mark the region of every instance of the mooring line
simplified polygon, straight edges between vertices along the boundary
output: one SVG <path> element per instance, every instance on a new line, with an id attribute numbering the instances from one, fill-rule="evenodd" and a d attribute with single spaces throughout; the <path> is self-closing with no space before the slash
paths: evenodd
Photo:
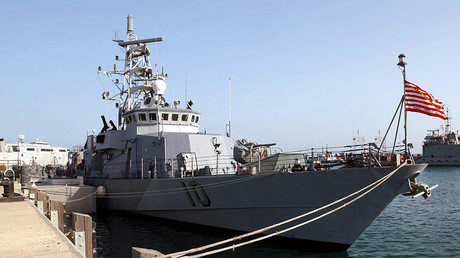
<path id="1" fill-rule="evenodd" d="M 68 200 L 63 203 L 70 203 L 80 201 L 90 197 L 94 195 L 99 191 L 96 189 L 97 190 L 88 195 L 77 199 Z"/>
<path id="2" fill-rule="evenodd" d="M 179 188 L 156 190 L 149 191 L 129 192 L 109 193 L 105 193 L 105 196 L 98 196 L 98 198 L 125 198 L 142 197 L 163 195 L 168 194 L 172 194 L 183 193 L 184 189 L 183 187 L 177 187 Z M 274 175 L 272 174 L 263 174 L 265 175 L 249 176 L 242 176 L 239 178 L 222 182 L 218 182 L 206 184 L 201 185 L 207 189 L 220 187 L 238 183 L 262 178 L 267 176 Z M 52 193 L 58 195 L 64 196 L 65 194 L 61 192 L 52 190 L 46 192 Z M 83 198 L 87 198 L 97 193 L 97 189 L 94 193 Z M 193 187 L 187 187 L 187 189 L 193 189 Z M 81 194 L 74 194 L 75 197 Z"/>

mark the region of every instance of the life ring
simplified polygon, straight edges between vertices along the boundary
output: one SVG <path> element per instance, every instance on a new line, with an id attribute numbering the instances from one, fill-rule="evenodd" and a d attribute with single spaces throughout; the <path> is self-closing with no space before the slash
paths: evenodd
<path id="1" fill-rule="evenodd" d="M 263 156 L 266 157 L 268 157 L 268 151 L 266 148 L 263 152 Z"/>

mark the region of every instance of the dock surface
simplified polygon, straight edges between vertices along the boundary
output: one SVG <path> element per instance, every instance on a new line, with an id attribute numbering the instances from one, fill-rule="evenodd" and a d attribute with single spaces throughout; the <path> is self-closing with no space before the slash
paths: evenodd
<path id="1" fill-rule="evenodd" d="M 0 219 L 1 223 L 0 238 L 0 256 L 5 257 L 83 257 L 66 237 L 52 225 L 50 221 L 43 215 L 27 200 L 16 202 L 6 202 L 0 203 Z"/>

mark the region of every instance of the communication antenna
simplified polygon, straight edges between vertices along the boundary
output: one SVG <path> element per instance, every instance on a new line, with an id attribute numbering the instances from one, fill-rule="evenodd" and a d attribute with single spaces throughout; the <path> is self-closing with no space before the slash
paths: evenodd
<path id="1" fill-rule="evenodd" d="M 113 30 L 114 36 L 113 42 L 114 40 L 114 42 L 118 42 L 119 41 L 118 36 L 119 30 Z"/>
<path id="2" fill-rule="evenodd" d="M 175 95 L 175 87 L 173 83 L 172 92 L 172 100 L 175 102 L 176 102 Z M 179 102 L 176 106 L 177 109 L 177 105 L 178 105 L 179 103 L 180 105 L 180 101 L 177 102 Z M 162 69 L 162 75 L 163 73 L 163 67 Z"/>
<path id="3" fill-rule="evenodd" d="M 158 47 L 155 43 L 155 59 L 156 65 L 159 65 L 158 52 Z M 154 30 L 155 35 L 159 35 L 157 33 L 157 26 L 155 23 L 155 32 Z M 162 74 L 164 74 L 163 71 Z"/>
<path id="4" fill-rule="evenodd" d="M 449 110 L 450 109 L 446 108 L 446 114 L 447 118 L 446 122 L 445 133 L 446 135 L 450 133 L 450 123 Z"/>
<path id="5" fill-rule="evenodd" d="M 229 121 L 227 127 L 228 131 L 226 133 L 227 137 L 231 137 L 231 79 L 229 76 L 228 87 L 228 98 L 229 96 L 228 102 L 229 108 L 228 113 L 228 117 Z"/>
<path id="6" fill-rule="evenodd" d="M 127 32 L 128 34 L 133 32 L 133 17 L 130 13 L 127 18 Z"/>
<path id="7" fill-rule="evenodd" d="M 187 73 L 185 73 L 185 100 L 186 106 L 188 102 L 187 93 Z"/>

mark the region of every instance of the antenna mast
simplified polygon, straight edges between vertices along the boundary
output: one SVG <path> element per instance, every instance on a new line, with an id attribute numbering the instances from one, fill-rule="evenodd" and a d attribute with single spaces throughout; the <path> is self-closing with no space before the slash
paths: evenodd
<path id="1" fill-rule="evenodd" d="M 228 130 L 226 134 L 228 138 L 229 137 L 231 136 L 231 79 L 229 76 L 228 89 L 228 93 L 229 97 L 228 104 L 229 105 L 228 116 L 229 121 L 227 127 L 228 125 Z"/>
<path id="2" fill-rule="evenodd" d="M 187 73 L 185 73 L 185 105 L 187 106 L 188 105 L 187 92 Z"/>
<path id="3" fill-rule="evenodd" d="M 450 123 L 449 110 L 450 109 L 446 108 L 446 114 L 447 118 L 446 123 L 445 133 L 447 136 L 450 132 Z"/>
<path id="4" fill-rule="evenodd" d="M 108 92 L 103 94 L 103 99 L 114 100 L 118 99 L 117 107 L 119 112 L 118 119 L 118 128 L 122 128 L 122 126 L 125 122 L 121 120 L 123 115 L 147 100 L 147 97 L 153 97 L 155 101 L 155 105 L 163 105 L 162 100 L 162 96 L 166 88 L 166 84 L 167 74 L 158 74 L 157 65 L 153 72 L 150 62 L 150 51 L 146 43 L 160 42 L 164 40 L 160 37 L 143 39 L 138 39 L 134 33 L 133 26 L 133 18 L 130 14 L 127 18 L 127 28 L 126 41 L 116 38 L 112 40 L 125 49 L 124 69 L 120 70 L 114 65 L 114 71 L 103 71 L 101 67 L 98 68 L 98 71 L 108 76 L 112 81 L 119 91 L 119 93 L 113 97 L 109 97 Z M 113 75 L 121 76 L 122 80 L 114 79 Z M 116 61 L 121 61 L 117 55 Z"/>

